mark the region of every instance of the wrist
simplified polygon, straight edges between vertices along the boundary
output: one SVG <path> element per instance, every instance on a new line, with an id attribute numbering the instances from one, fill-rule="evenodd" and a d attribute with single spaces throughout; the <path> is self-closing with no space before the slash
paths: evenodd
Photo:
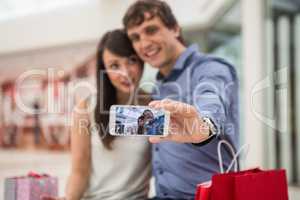
<path id="1" fill-rule="evenodd" d="M 198 140 L 194 140 L 196 141 L 191 144 L 198 146 L 203 146 L 207 144 L 211 141 L 213 140 L 213 139 L 217 134 L 217 130 L 214 124 L 210 118 L 206 117 L 202 117 L 201 120 L 201 129 L 199 130 L 200 134 L 201 132 L 202 138 Z M 202 137 L 205 136 L 204 138 Z"/>
<path id="2" fill-rule="evenodd" d="M 207 128 L 208 132 L 208 137 L 210 137 L 217 134 L 217 130 L 215 125 L 212 120 L 208 117 L 203 117 L 202 119 L 204 123 Z"/>

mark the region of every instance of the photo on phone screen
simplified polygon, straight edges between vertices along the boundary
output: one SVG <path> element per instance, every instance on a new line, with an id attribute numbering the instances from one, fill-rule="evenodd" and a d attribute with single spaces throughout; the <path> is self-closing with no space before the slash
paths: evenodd
<path id="1" fill-rule="evenodd" d="M 110 134 L 114 135 L 127 136 L 136 136 L 134 135 L 141 136 L 163 136 L 167 135 L 168 131 L 169 117 L 169 112 L 162 110 L 158 110 L 145 106 L 125 106 L 113 105 L 110 110 L 110 119 L 109 124 Z"/>

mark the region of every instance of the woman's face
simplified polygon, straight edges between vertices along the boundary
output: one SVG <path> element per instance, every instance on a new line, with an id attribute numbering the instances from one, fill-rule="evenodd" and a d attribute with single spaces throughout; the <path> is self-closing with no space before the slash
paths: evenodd
<path id="1" fill-rule="evenodd" d="M 138 85 L 139 82 L 142 75 L 142 67 L 139 61 L 137 56 L 135 55 L 128 57 L 122 57 L 112 53 L 112 52 L 107 49 L 105 49 L 103 53 L 103 60 L 107 74 L 114 87 L 118 90 L 125 93 L 129 93 L 133 91 Z"/>
<path id="2" fill-rule="evenodd" d="M 138 126 L 143 126 L 144 124 L 144 119 L 143 118 L 139 118 L 138 121 Z"/>

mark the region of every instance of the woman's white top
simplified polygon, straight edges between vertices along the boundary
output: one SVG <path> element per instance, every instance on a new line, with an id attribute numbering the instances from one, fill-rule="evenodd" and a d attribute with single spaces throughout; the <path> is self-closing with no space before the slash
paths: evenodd
<path id="1" fill-rule="evenodd" d="M 89 185 L 84 195 L 84 200 L 142 200 L 147 199 L 149 188 L 149 182 L 151 175 L 151 151 L 149 143 L 146 137 L 124 137 L 120 136 L 115 139 L 112 144 L 113 150 L 107 150 L 102 143 L 97 132 L 91 128 L 91 172 L 89 181 Z M 94 114 L 92 111 L 90 115 L 91 124 L 93 127 L 94 119 Z"/>

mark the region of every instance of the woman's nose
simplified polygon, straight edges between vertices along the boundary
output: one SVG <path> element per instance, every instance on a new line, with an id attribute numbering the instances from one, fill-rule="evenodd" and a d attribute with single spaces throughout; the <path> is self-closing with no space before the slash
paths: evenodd
<path id="1" fill-rule="evenodd" d="M 128 78 L 129 76 L 130 78 L 130 71 L 128 70 L 129 66 L 128 68 L 127 64 L 124 64 L 121 69 L 121 74 L 124 76 Z"/>

